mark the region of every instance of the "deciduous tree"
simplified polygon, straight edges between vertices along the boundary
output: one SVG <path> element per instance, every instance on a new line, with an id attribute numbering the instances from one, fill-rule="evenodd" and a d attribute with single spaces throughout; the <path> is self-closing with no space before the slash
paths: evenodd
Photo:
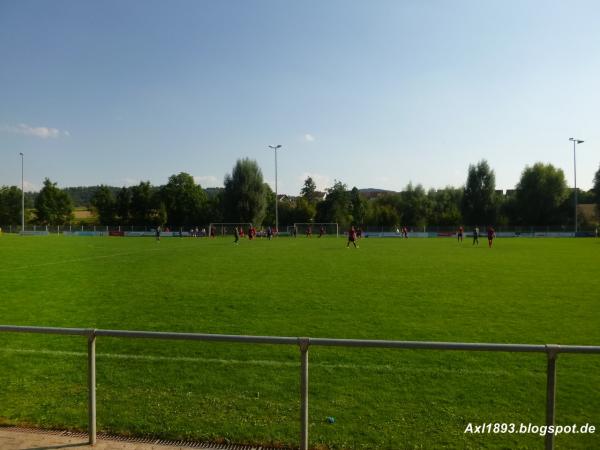
<path id="1" fill-rule="evenodd" d="M 223 198 L 224 213 L 227 220 L 233 222 L 250 222 L 254 224 L 261 224 L 265 215 L 266 201 L 264 184 L 262 172 L 255 160 L 246 159 L 237 160 L 231 174 L 225 175 Z"/>
<path id="2" fill-rule="evenodd" d="M 568 197 L 568 190 L 563 170 L 550 165 L 539 162 L 530 167 L 526 167 L 523 171 L 519 182 L 516 187 L 516 193 L 515 204 L 517 216 L 521 223 L 527 225 L 556 225 L 564 223 L 568 220 L 563 214 L 561 207 Z"/>
<path id="3" fill-rule="evenodd" d="M 2 186 L 0 189 L 0 225 L 15 225 L 21 223 L 22 199 L 22 190 L 15 186 Z"/>
<path id="4" fill-rule="evenodd" d="M 467 224 L 472 225 L 492 224 L 495 223 L 497 212 L 497 205 L 495 191 L 495 175 L 493 170 L 491 170 L 487 161 L 483 160 L 474 165 L 470 165 L 462 202 L 462 212 L 463 218 Z"/>
<path id="5" fill-rule="evenodd" d="M 107 186 L 101 185 L 94 193 L 90 200 L 92 207 L 96 210 L 100 224 L 105 225 L 113 225 L 116 221 L 116 206 L 117 206 L 115 198 L 111 190 Z"/>
<path id="6" fill-rule="evenodd" d="M 207 197 L 200 185 L 196 184 L 192 176 L 184 172 L 178 174 L 169 177 L 168 183 L 160 188 L 160 198 L 165 208 L 167 222 L 174 227 L 185 227 L 196 226 L 205 222 Z"/>
<path id="7" fill-rule="evenodd" d="M 57 185 L 46 178 L 44 181 L 43 186 L 35 200 L 36 217 L 38 223 L 48 225 L 61 225 L 68 223 L 72 220 L 73 204 L 68 194 L 58 188 Z"/>

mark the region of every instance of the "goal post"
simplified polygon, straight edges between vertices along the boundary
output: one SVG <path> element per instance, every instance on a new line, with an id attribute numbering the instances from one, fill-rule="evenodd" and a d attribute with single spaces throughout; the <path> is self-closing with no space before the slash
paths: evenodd
<path id="1" fill-rule="evenodd" d="M 309 231 L 314 236 L 319 237 L 320 235 L 327 236 L 332 236 L 339 237 L 339 228 L 338 223 L 294 223 L 292 229 L 292 233 L 295 229 L 297 235 L 301 236 L 304 235 L 309 235 Z"/>
<path id="2" fill-rule="evenodd" d="M 214 230 L 214 237 L 223 236 L 233 236 L 235 227 L 239 230 L 243 230 L 242 234 L 247 235 L 248 231 L 252 226 L 253 223 L 233 222 L 231 223 L 210 223 L 207 232 L 208 237 L 212 236 L 211 230 L 215 229 Z"/>

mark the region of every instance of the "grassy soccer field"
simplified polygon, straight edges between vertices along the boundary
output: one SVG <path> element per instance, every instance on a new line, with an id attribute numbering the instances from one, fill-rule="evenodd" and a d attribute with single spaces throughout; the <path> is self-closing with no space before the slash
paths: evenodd
<path id="1" fill-rule="evenodd" d="M 600 239 L 497 239 L 491 251 L 482 238 L 480 247 L 450 239 L 362 239 L 359 249 L 346 249 L 344 239 L 284 238 L 232 244 L 232 240 L 162 238 L 160 244 L 149 238 L 24 237 L 0 236 L 0 324 L 264 335 L 513 343 L 600 344 Z M 542 448 L 543 436 L 511 434 L 464 434 L 467 423 L 499 422 L 545 424 L 546 355 L 423 351 L 311 348 L 310 353 L 310 445 L 334 448 Z M 298 445 L 299 413 L 299 351 L 292 347 L 97 338 L 97 394 L 99 431 L 250 443 Z M 85 429 L 87 421 L 85 338 L 0 333 L 0 422 Z M 591 423 L 600 429 L 600 356 L 561 355 L 558 360 L 557 425 Z M 599 431 L 594 435 L 564 435 L 557 438 L 557 448 L 600 448 Z M 336 418 L 334 425 L 326 422 L 328 415 Z"/>

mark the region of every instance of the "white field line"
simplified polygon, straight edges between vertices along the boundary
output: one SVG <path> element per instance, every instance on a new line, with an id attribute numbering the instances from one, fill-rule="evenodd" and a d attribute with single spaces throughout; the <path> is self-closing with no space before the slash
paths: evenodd
<path id="1" fill-rule="evenodd" d="M 122 256 L 129 256 L 143 253 L 147 252 L 160 251 L 160 248 L 155 248 L 151 249 L 147 249 L 135 252 L 118 253 L 107 255 L 103 255 L 86 257 L 69 259 L 44 263 L 27 265 L 25 266 L 11 267 L 0 269 L 0 272 L 6 272 L 22 270 L 39 267 L 64 264 L 87 261 L 117 257 Z"/>
<path id="2" fill-rule="evenodd" d="M 153 362 L 177 362 L 200 363 L 229 365 L 275 367 L 291 367 L 298 368 L 300 364 L 296 362 L 272 360 L 244 360 L 196 357 L 170 356 L 107 353 L 96 353 L 96 359 L 135 360 Z M 311 362 L 309 366 L 330 369 L 362 370 L 412 373 L 417 372 L 424 373 L 439 372 L 479 374 L 498 376 L 513 374 L 514 372 L 509 370 L 463 369 L 454 367 L 419 368 L 412 366 L 405 366 L 399 367 L 386 364 L 356 364 Z M 0 348 L 0 352 L 27 355 L 45 355 L 63 357 L 70 357 L 87 358 L 87 353 L 83 352 L 37 349 Z M 529 375 L 533 376 L 544 371 L 543 368 L 539 370 L 521 370 Z"/>

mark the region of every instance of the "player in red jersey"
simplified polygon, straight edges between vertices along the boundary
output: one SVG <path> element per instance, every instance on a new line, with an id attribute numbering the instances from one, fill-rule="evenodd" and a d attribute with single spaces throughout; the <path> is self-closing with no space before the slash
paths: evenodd
<path id="1" fill-rule="evenodd" d="M 457 235 L 458 242 L 462 242 L 463 240 L 464 229 L 463 226 L 461 226 L 458 228 Z"/>
<path id="2" fill-rule="evenodd" d="M 319 238 L 320 238 L 324 235 L 325 231 L 324 227 L 322 225 L 319 230 Z"/>
<path id="3" fill-rule="evenodd" d="M 352 226 L 348 233 L 348 238 L 347 247 L 348 249 L 351 242 L 353 244 L 355 248 L 359 248 L 358 247 L 356 244 L 356 231 L 354 226 Z"/>
<path id="4" fill-rule="evenodd" d="M 493 243 L 493 239 L 495 238 L 495 231 L 492 226 L 488 226 L 487 231 L 488 242 L 489 248 L 491 248 Z"/>

